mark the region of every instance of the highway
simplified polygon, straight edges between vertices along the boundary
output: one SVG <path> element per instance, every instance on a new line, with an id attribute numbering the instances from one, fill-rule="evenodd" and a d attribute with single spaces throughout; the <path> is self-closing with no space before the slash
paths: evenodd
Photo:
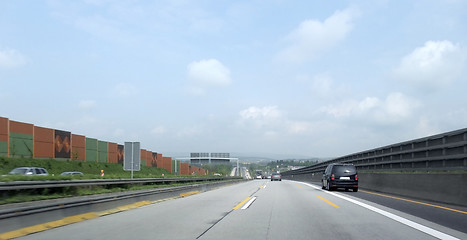
<path id="1" fill-rule="evenodd" d="M 231 185 L 185 197 L 163 201 L 126 211 L 116 213 L 32 234 L 18 239 L 65 239 L 69 240 L 100 239 L 243 239 L 467 239 L 467 225 L 462 225 L 467 219 L 467 212 L 457 212 L 417 203 L 416 212 L 410 214 L 363 199 L 362 196 L 384 197 L 364 192 L 323 191 L 318 185 L 285 180 L 281 181 L 255 180 Z M 434 208 L 445 219 L 453 219 L 461 224 L 450 226 L 450 220 L 442 222 L 431 221 L 416 216 L 418 212 L 434 211 Z M 400 201 L 392 198 L 394 205 Z"/>

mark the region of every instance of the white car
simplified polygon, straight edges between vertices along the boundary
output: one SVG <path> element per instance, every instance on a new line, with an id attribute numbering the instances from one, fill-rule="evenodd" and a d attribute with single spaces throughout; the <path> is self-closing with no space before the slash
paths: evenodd
<path id="1" fill-rule="evenodd" d="M 19 167 L 14 169 L 9 172 L 10 175 L 17 175 L 34 176 L 45 176 L 49 175 L 47 171 L 43 168 L 37 167 Z"/>

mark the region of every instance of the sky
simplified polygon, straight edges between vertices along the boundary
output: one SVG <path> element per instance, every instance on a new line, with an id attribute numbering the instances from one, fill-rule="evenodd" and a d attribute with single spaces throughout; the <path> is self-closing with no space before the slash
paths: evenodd
<path id="1" fill-rule="evenodd" d="M 467 0 L 366 1 L 362 0 L 336 1 L 250 0 L 166 0 L 149 1 L 127 0 L 88 0 L 50 1 L 0 0 L 0 116 L 44 127 L 64 130 L 109 142 L 140 141 L 142 148 L 167 155 L 183 155 L 192 152 L 228 152 L 234 155 L 326 157 L 336 157 L 467 127 Z"/>

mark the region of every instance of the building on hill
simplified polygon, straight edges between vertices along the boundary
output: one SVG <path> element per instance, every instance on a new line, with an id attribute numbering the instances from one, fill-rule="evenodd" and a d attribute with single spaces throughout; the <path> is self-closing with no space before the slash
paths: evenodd
<path id="1" fill-rule="evenodd" d="M 230 160 L 235 158 L 230 158 L 230 153 L 190 153 L 190 157 L 189 160 L 191 165 L 195 165 L 200 166 L 204 164 L 231 164 Z"/>

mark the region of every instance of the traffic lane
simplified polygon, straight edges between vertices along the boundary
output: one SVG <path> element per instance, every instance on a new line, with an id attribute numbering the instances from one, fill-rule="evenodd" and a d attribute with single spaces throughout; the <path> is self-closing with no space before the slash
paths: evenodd
<path id="1" fill-rule="evenodd" d="M 359 192 L 345 192 L 342 188 L 335 191 L 341 193 L 368 201 L 402 212 L 409 214 L 446 227 L 465 233 L 467 233 L 467 209 L 466 207 L 456 206 L 447 204 L 431 202 L 425 200 L 421 200 L 384 193 L 377 193 L 381 195 L 377 195 L 372 191 L 367 191 L 360 188 Z M 321 182 L 314 182 L 306 181 L 309 183 L 321 187 Z"/>
<path id="2" fill-rule="evenodd" d="M 393 194 L 378 193 L 361 189 L 358 193 L 346 192 L 338 188 L 337 192 L 356 197 L 388 207 L 435 223 L 467 234 L 467 208 L 422 200 L 413 199 L 406 197 L 391 195 Z"/>
<path id="3" fill-rule="evenodd" d="M 18 239 L 65 239 L 69 240 L 98 239 L 144 239 L 195 239 L 214 224 L 231 212 L 233 207 L 239 203 L 246 197 L 251 195 L 257 191 L 264 181 L 249 181 L 229 186 L 223 187 L 210 191 L 182 198 L 161 202 L 132 210 L 109 215 L 29 235 Z"/>
<path id="4" fill-rule="evenodd" d="M 448 227 L 441 225 L 436 223 L 405 212 L 399 211 L 393 208 L 390 208 L 379 204 L 374 201 L 369 201 L 359 197 L 366 191 L 360 191 L 356 193 L 352 192 L 346 192 L 343 190 L 332 191 L 330 192 L 326 190 L 321 190 L 321 185 L 317 185 L 306 183 L 304 183 L 322 191 L 329 194 L 338 196 L 342 198 L 347 198 L 348 201 L 354 202 L 358 205 L 368 205 L 368 209 L 369 208 L 375 207 L 382 211 L 384 211 L 390 214 L 394 214 L 414 223 L 407 223 L 410 225 L 417 224 L 424 225 L 417 228 L 427 227 L 439 232 L 447 234 L 455 237 L 459 239 L 467 239 L 467 235 L 463 232 L 454 229 L 448 226 Z M 380 213 L 384 215 L 386 213 Z M 427 211 L 429 210 L 425 209 Z"/>
<path id="5" fill-rule="evenodd" d="M 328 194 L 320 189 L 313 188 L 293 181 L 284 181 L 280 182 L 271 182 L 255 194 L 256 200 L 246 210 L 237 210 L 228 215 L 224 219 L 203 235 L 200 239 L 218 239 L 220 235 L 228 239 L 240 239 L 244 238 L 263 239 L 382 239 L 437 239 L 425 233 L 377 213 L 361 207 L 341 198 Z"/>

